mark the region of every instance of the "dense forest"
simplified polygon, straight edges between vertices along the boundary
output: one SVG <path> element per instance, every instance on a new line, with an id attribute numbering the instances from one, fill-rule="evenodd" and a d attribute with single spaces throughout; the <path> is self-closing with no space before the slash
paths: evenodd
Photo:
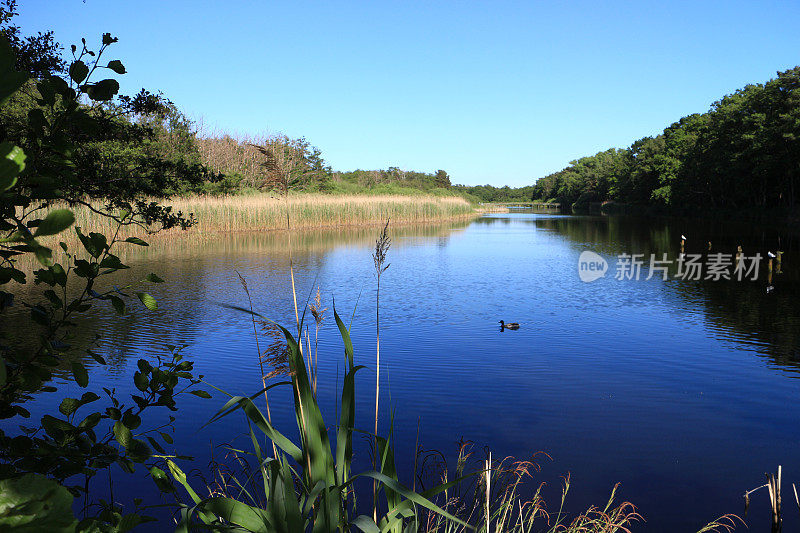
<path id="1" fill-rule="evenodd" d="M 705 208 L 733 210 L 752 209 L 779 209 L 785 212 L 795 212 L 800 194 L 797 181 L 800 174 L 800 67 L 795 67 L 762 84 L 749 85 L 715 102 L 707 113 L 689 115 L 672 124 L 657 136 L 641 138 L 625 149 L 611 149 L 573 161 L 564 169 L 539 179 L 532 194 L 535 199 L 558 201 L 578 207 L 601 202 L 613 202 L 681 210 Z"/>

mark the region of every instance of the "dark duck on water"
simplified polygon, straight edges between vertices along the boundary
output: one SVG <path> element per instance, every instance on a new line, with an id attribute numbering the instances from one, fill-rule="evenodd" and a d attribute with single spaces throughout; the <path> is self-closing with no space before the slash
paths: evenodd
<path id="1" fill-rule="evenodd" d="M 516 330 L 520 328 L 520 324 L 515 322 L 510 323 L 506 324 L 503 320 L 498 321 L 500 322 L 501 330 L 507 329 Z"/>

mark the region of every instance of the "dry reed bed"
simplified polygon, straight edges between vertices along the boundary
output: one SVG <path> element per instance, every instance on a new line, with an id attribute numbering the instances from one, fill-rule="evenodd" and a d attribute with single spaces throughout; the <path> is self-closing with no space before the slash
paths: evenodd
<path id="1" fill-rule="evenodd" d="M 267 195 L 219 197 L 195 197 L 171 202 L 174 207 L 186 213 L 192 212 L 199 221 L 197 229 L 201 231 L 237 231 L 282 229 L 286 228 L 286 210 L 288 206 L 292 228 L 307 228 L 329 226 L 345 226 L 385 222 L 390 217 L 394 223 L 414 223 L 453 218 L 474 214 L 474 210 L 466 200 L 457 197 L 409 196 L 338 196 L 306 194 L 288 197 L 288 200 Z"/>
<path id="2" fill-rule="evenodd" d="M 394 225 L 405 225 L 412 227 L 433 222 L 464 219 L 479 214 L 467 201 L 459 197 L 412 196 L 386 195 L 381 196 L 304 194 L 290 195 L 288 200 L 266 194 L 228 197 L 196 196 L 171 199 L 167 203 L 185 214 L 193 213 L 198 223 L 187 231 L 176 229 L 150 235 L 142 228 L 135 226 L 122 227 L 117 238 L 139 237 L 153 244 L 177 241 L 196 244 L 196 238 L 209 238 L 226 233 L 282 230 L 286 229 L 286 209 L 288 205 L 291 229 L 302 230 L 348 228 L 384 224 L 389 217 Z M 111 237 L 118 230 L 113 220 L 99 215 L 82 206 L 72 207 L 75 215 L 75 225 L 85 232 L 99 232 Z M 41 238 L 42 243 L 52 247 L 55 261 L 63 261 L 64 257 L 57 243 L 62 241 L 81 256 L 82 248 L 75 231 L 71 228 L 57 236 Z M 124 258 L 129 244 L 115 249 L 117 254 Z M 34 259 L 30 257 L 25 270 L 38 268 Z M 102 203 L 98 202 L 94 207 L 102 209 Z M 66 207 L 61 205 L 52 208 Z"/>
<path id="3" fill-rule="evenodd" d="M 318 194 L 290 195 L 288 199 L 262 194 L 250 196 L 227 196 L 223 197 L 199 196 L 172 199 L 167 203 L 185 214 L 192 213 L 198 222 L 190 233 L 217 233 L 285 229 L 287 206 L 292 229 L 296 229 L 338 226 L 351 226 L 384 223 L 388 217 L 395 223 L 410 224 L 452 219 L 474 215 L 476 211 L 465 199 L 457 197 L 413 196 L 368 196 L 358 195 L 334 196 Z M 79 207 L 75 209 L 76 225 L 87 231 L 94 231 L 111 235 L 116 229 L 112 220 L 99 216 L 87 209 Z M 139 228 L 129 227 L 120 233 L 121 237 L 137 236 L 144 237 L 146 232 Z M 164 235 L 185 234 L 176 229 Z"/>

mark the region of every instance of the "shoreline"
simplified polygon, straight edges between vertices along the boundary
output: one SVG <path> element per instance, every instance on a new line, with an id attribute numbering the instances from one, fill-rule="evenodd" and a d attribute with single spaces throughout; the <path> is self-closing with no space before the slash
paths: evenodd
<path id="1" fill-rule="evenodd" d="M 235 229 L 214 228 L 206 230 L 201 230 L 196 225 L 186 230 L 174 229 L 161 231 L 145 236 L 151 239 L 156 238 L 160 240 L 177 236 L 211 236 L 243 234 L 243 235 L 262 232 L 276 234 L 288 231 L 286 227 L 262 227 Z M 499 211 L 490 211 L 482 212 L 477 210 L 472 213 L 444 217 L 394 221 L 390 216 L 391 227 L 406 227 L 418 225 L 426 226 L 440 223 L 455 222 L 479 217 L 488 213 L 493 213 Z M 357 229 L 384 226 L 386 222 L 376 219 L 362 222 L 348 222 L 336 224 L 306 224 L 290 227 L 291 231 L 305 232 L 318 230 Z"/>
<path id="2" fill-rule="evenodd" d="M 340 195 L 298 194 L 289 196 L 288 203 L 291 230 L 299 232 L 350 230 L 383 226 L 389 218 L 392 227 L 428 226 L 470 220 L 498 210 L 476 206 L 461 196 L 405 195 Z M 123 227 L 118 235 L 119 242 L 133 236 L 152 244 L 163 245 L 172 241 L 229 235 L 242 235 L 264 233 L 278 235 L 287 233 L 286 220 L 287 199 L 265 193 L 251 196 L 194 196 L 164 200 L 161 204 L 172 206 L 173 211 L 193 215 L 198 223 L 185 231 L 178 228 L 152 231 L 136 226 Z M 73 228 L 80 227 L 85 233 L 97 232 L 112 236 L 117 228 L 112 220 L 80 207 L 72 207 L 76 220 L 72 227 L 57 235 L 41 239 L 43 244 L 53 249 L 54 259 L 60 260 L 61 251 L 57 242 L 64 242 L 72 252 L 83 253 L 83 248 Z M 53 205 L 52 209 L 67 207 Z M 120 248 L 117 254 L 126 255 Z"/>

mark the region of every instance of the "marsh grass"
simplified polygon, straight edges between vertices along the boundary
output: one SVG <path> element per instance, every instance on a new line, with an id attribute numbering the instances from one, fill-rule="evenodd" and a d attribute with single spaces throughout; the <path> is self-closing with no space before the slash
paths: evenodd
<path id="1" fill-rule="evenodd" d="M 321 231 L 327 233 L 384 225 L 390 216 L 394 224 L 401 227 L 412 227 L 447 221 L 465 221 L 480 214 L 464 198 L 457 197 L 378 195 L 374 196 L 356 195 L 290 194 L 283 197 L 260 193 L 247 196 L 193 196 L 169 200 L 174 210 L 187 214 L 192 213 L 198 223 L 187 230 L 174 229 L 156 232 L 134 225 L 119 228 L 119 240 L 137 236 L 157 248 L 178 246 L 185 252 L 202 245 L 204 240 L 212 240 L 230 233 L 247 233 L 268 232 L 276 234 L 276 239 L 293 234 L 301 241 L 309 239 L 302 232 Z M 75 215 L 74 227 L 80 227 L 86 233 L 114 234 L 118 229 L 113 220 L 102 216 L 83 206 L 52 205 L 50 209 L 71 208 Z M 64 257 L 58 242 L 63 241 L 71 251 L 81 254 L 82 246 L 74 230 L 70 229 L 56 236 L 40 238 L 43 245 L 53 248 L 53 261 L 64 262 Z M 129 246 L 120 248 L 118 256 L 124 260 L 127 256 L 141 254 L 141 247 Z M 26 257 L 18 264 L 24 271 L 32 272 L 39 267 L 35 259 Z M 276 253 L 294 248 L 290 245 L 280 246 Z M 291 231 L 287 231 L 287 211 L 291 222 Z M 100 201 L 92 206 L 98 210 L 104 207 Z"/>
<path id="2" fill-rule="evenodd" d="M 560 502 L 557 510 L 549 512 L 541 493 L 545 483 L 539 483 L 531 495 L 530 485 L 536 482 L 534 477 L 540 470 L 539 460 L 550 457 L 541 451 L 528 460 L 519 460 L 509 457 L 493 462 L 489 451 L 486 461 L 480 461 L 482 470 L 479 476 L 463 478 L 463 473 L 478 461 L 473 456 L 473 442 L 461 440 L 452 477 L 463 480 L 434 500 L 441 508 L 473 526 L 468 528 L 423 510 L 420 517 L 419 533 L 465 533 L 472 530 L 485 533 L 490 532 L 529 533 L 630 532 L 629 528 L 642 519 L 631 502 L 615 503 L 617 486 L 613 487 L 607 503 L 602 507 L 592 507 L 578 514 L 565 512 L 565 504 L 570 485 L 570 475 L 564 476 Z M 434 451 L 423 452 L 420 471 L 416 474 L 424 491 L 427 479 L 435 483 L 448 483 L 451 473 L 444 455 Z"/>
<path id="3" fill-rule="evenodd" d="M 383 225 L 389 217 L 395 224 L 410 225 L 469 218 L 479 213 L 465 199 L 456 197 L 380 195 L 372 196 L 356 195 L 290 194 L 281 197 L 268 194 L 229 196 L 193 196 L 168 200 L 174 211 L 193 215 L 198 222 L 188 230 L 173 229 L 159 232 L 133 225 L 120 228 L 119 238 L 137 237 L 149 241 L 177 239 L 184 239 L 188 236 L 263 231 L 287 231 L 287 212 L 291 222 L 291 231 L 300 230 Z M 83 206 L 71 207 L 75 216 L 75 226 L 84 230 L 112 235 L 118 229 L 113 220 L 102 216 Z M 80 249 L 80 243 L 74 231 L 67 231 L 57 236 L 72 249 Z M 49 243 L 45 237 L 42 243 L 58 249 L 55 237 Z M 103 204 L 98 202 L 93 206 L 102 210 Z M 52 205 L 51 210 L 69 206 Z"/>
<path id="4" fill-rule="evenodd" d="M 475 211 L 466 200 L 454 197 L 421 196 L 417 197 L 384 195 L 380 196 L 335 196 L 316 194 L 290 194 L 284 199 L 261 194 L 252 196 L 208 197 L 194 197 L 173 200 L 172 204 L 175 209 L 194 214 L 198 221 L 195 231 L 235 232 L 240 231 L 286 229 L 286 215 L 284 209 L 288 209 L 292 224 L 292 229 L 371 224 L 382 224 L 389 217 L 396 223 L 419 223 L 473 215 Z"/>
<path id="5" fill-rule="evenodd" d="M 473 215 L 475 211 L 465 199 L 454 197 L 378 195 L 380 196 L 304 194 L 290 194 L 285 199 L 267 194 L 257 194 L 248 196 L 194 196 L 169 200 L 174 210 L 193 214 L 198 222 L 189 232 L 237 232 L 261 230 L 286 230 L 286 209 L 291 217 L 291 229 L 327 227 L 332 226 L 381 225 L 390 217 L 394 223 L 421 223 Z M 94 231 L 108 231 L 113 228 L 104 226 L 112 222 L 98 216 L 85 208 L 76 208 L 76 226 L 90 228 Z M 137 234 L 124 236 L 142 236 L 143 229 L 131 228 Z M 180 230 L 170 230 L 164 235 L 181 235 Z"/>
<path id="6" fill-rule="evenodd" d="M 473 526 L 467 527 L 446 519 L 443 515 L 421 510 L 418 533 L 466 533 L 470 531 L 487 533 L 631 533 L 638 524 L 646 528 L 645 520 L 630 501 L 617 502 L 618 484 L 614 485 L 605 504 L 601 506 L 592 506 L 581 512 L 567 512 L 567 498 L 571 485 L 570 473 L 562 477 L 561 495 L 555 508 L 550 509 L 541 493 L 546 483 L 536 482 L 535 477 L 540 470 L 540 460 L 551 459 L 545 452 L 538 452 L 529 460 L 517 460 L 509 456 L 499 461 L 492 461 L 490 451 L 486 461 L 481 461 L 482 468 L 481 475 L 463 478 L 464 473 L 478 462 L 473 456 L 473 443 L 461 440 L 459 446 L 452 478 L 465 479 L 433 499 L 444 511 Z M 426 478 L 435 483 L 448 483 L 451 472 L 442 453 L 422 451 L 421 469 L 417 473 L 424 494 Z M 745 525 L 737 515 L 727 514 L 703 526 L 697 533 L 731 533 L 739 523 Z"/>

